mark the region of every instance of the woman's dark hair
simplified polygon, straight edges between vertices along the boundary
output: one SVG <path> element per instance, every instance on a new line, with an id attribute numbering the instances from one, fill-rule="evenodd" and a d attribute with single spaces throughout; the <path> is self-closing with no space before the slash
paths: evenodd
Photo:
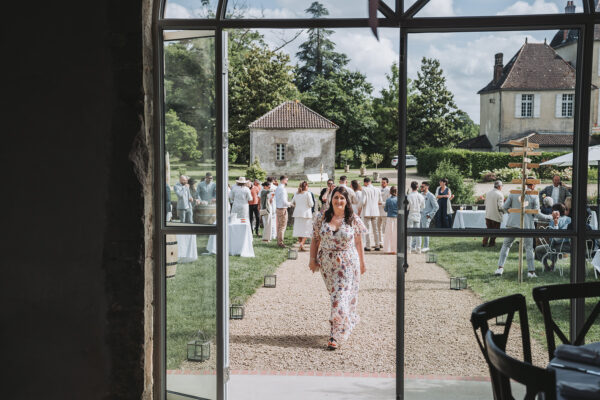
<path id="1" fill-rule="evenodd" d="M 444 184 L 448 185 L 448 180 L 446 178 L 442 178 L 441 180 L 440 178 L 440 182 L 444 182 Z"/>
<path id="2" fill-rule="evenodd" d="M 301 182 L 298 189 L 298 193 L 300 193 L 308 189 L 308 183 L 306 181 L 302 181 L 304 182 Z"/>
<path id="3" fill-rule="evenodd" d="M 390 195 L 393 196 L 397 196 L 397 188 L 396 186 L 392 186 L 390 189 Z"/>
<path id="4" fill-rule="evenodd" d="M 555 211 L 559 211 L 560 215 L 560 216 L 564 216 L 564 215 L 566 211 L 566 207 L 561 203 L 556 203 L 552 206 L 552 210 Z"/>
<path id="5" fill-rule="evenodd" d="M 329 206 L 325 212 L 324 218 L 327 223 L 331 221 L 334 213 L 332 203 L 333 198 L 336 193 L 342 194 L 346 198 L 346 203 L 344 213 L 344 219 L 346 223 L 350 225 L 352 221 L 354 213 L 352 208 L 347 190 L 342 186 L 338 186 L 332 191 L 328 200 Z"/>
<path id="6" fill-rule="evenodd" d="M 351 182 L 351 186 L 354 191 L 357 191 L 361 190 L 361 187 L 357 180 L 352 180 Z"/>

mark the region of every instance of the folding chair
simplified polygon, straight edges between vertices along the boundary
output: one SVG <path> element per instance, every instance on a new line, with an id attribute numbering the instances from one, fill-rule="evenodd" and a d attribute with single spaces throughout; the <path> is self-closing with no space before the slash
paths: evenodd
<path id="1" fill-rule="evenodd" d="M 494 398 L 497 400 L 514 400 L 511 390 L 510 381 L 511 379 L 526 386 L 526 392 L 524 400 L 534 400 L 541 397 L 545 400 L 556 400 L 556 378 L 555 371 L 543 369 L 518 360 L 508 356 L 502 348 L 503 339 L 499 336 L 490 331 L 488 331 L 485 337 L 487 356 L 489 360 L 490 366 L 494 371 L 495 378 L 491 378 L 498 382 L 497 391 L 494 387 Z M 537 396 L 543 393 L 543 397 Z"/>
<path id="2" fill-rule="evenodd" d="M 581 298 L 600 297 L 600 282 L 584 282 L 586 283 L 565 284 L 551 285 L 536 287 L 533 290 L 533 298 L 544 319 L 545 330 L 548 347 L 549 361 L 553 358 L 556 347 L 554 334 L 556 334 L 563 343 L 578 346 L 583 345 L 587 333 L 597 318 L 600 313 L 600 300 L 595 306 L 579 332 L 577 332 L 573 341 L 570 341 L 553 319 L 550 307 L 550 301 Z"/>
<path id="3" fill-rule="evenodd" d="M 552 240 L 549 241 L 548 238 L 538 237 L 542 245 L 546 250 L 546 252 L 542 258 L 541 261 L 544 267 L 543 271 L 554 271 L 558 266 L 560 276 L 563 276 L 563 265 L 562 265 L 565 260 L 568 264 L 568 259 L 570 254 L 570 250 L 567 250 L 565 245 L 571 242 L 563 240 L 557 248 L 552 245 Z"/>

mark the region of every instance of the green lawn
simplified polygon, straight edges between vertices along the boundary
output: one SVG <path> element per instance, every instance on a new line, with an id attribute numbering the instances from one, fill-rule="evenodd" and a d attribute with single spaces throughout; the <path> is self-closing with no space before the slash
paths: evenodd
<path id="1" fill-rule="evenodd" d="M 167 369 L 177 369 L 186 358 L 186 345 L 200 329 L 211 338 L 214 344 L 216 333 L 216 259 L 214 255 L 200 255 L 205 252 L 208 236 L 197 235 L 199 259 L 195 262 L 177 265 L 177 273 L 175 277 L 167 279 L 166 287 L 167 291 Z M 287 259 L 287 250 L 278 248 L 275 240 L 268 244 L 255 237 L 254 244 L 255 258 L 244 258 L 233 256 L 229 257 L 230 269 L 230 297 L 232 301 L 238 299 L 244 302 L 263 284 L 264 275 L 273 273 L 280 264 Z M 286 243 L 291 244 L 295 241 L 291 236 L 291 229 L 287 229 L 286 238 Z"/>
<path id="2" fill-rule="evenodd" d="M 522 293 L 527 300 L 530 329 L 533 338 L 546 346 L 543 319 L 532 298 L 532 289 L 537 286 L 551 284 L 568 283 L 570 274 L 568 265 L 564 269 L 564 274 L 561 278 L 558 272 L 541 272 L 542 267 L 539 261 L 535 262 L 537 278 L 531 279 L 525 278 L 522 284 L 518 284 L 518 244 L 514 243 L 504 268 L 506 272 L 500 277 L 494 276 L 502 241 L 497 242 L 495 248 L 482 248 L 481 243 L 481 238 L 447 238 L 431 237 L 430 249 L 438 255 L 438 264 L 448 271 L 451 276 L 464 276 L 468 278 L 468 285 L 481 298 L 483 302 L 516 293 Z M 568 335 L 569 330 L 570 306 L 568 301 L 551 303 L 552 312 L 555 320 L 564 332 Z M 588 341 L 600 341 L 600 325 L 598 321 L 588 334 Z M 586 317 L 590 313 L 593 306 L 597 303 L 598 299 L 593 299 L 586 301 Z M 590 265 L 587 271 L 588 279 L 593 280 L 594 275 Z M 523 265 L 526 270 L 526 262 L 524 258 Z M 557 344 L 560 343 L 557 337 Z"/>

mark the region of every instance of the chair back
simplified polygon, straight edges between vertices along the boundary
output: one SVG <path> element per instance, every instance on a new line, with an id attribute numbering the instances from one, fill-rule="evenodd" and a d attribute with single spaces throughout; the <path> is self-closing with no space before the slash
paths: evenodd
<path id="1" fill-rule="evenodd" d="M 471 320 L 475 336 L 481 351 L 488 365 L 490 372 L 491 381 L 495 400 L 499 399 L 498 395 L 500 392 L 500 383 L 496 378 L 497 374 L 490 362 L 488 358 L 485 342 L 486 334 L 490 331 L 488 321 L 500 316 L 506 315 L 506 321 L 504 327 L 503 333 L 496 335 L 496 343 L 502 351 L 505 351 L 511 326 L 516 312 L 519 316 L 521 332 L 524 362 L 531 364 L 532 362 L 528 321 L 525 297 L 520 294 L 514 294 L 481 304 L 472 311 Z"/>
<path id="2" fill-rule="evenodd" d="M 587 333 L 597 318 L 600 313 L 600 300 L 595 306 L 582 327 L 574 336 L 573 340 L 569 340 L 553 319 L 550 307 L 550 302 L 556 300 L 575 299 L 579 298 L 600 297 L 600 282 L 584 282 L 586 283 L 563 284 L 542 286 L 533 288 L 533 297 L 536 304 L 543 316 L 548 347 L 549 361 L 553 358 L 556 347 L 555 338 L 555 334 L 565 344 L 569 344 L 577 346 L 583 345 Z"/>
<path id="3" fill-rule="evenodd" d="M 487 355 L 490 364 L 495 372 L 499 387 L 498 396 L 494 395 L 497 400 L 514 400 L 511 390 L 510 381 L 511 379 L 526 386 L 526 392 L 524 400 L 535 400 L 539 394 L 543 394 L 543 400 L 556 400 L 556 380 L 555 371 L 543 369 L 510 357 L 501 348 L 502 340 L 500 336 L 496 335 L 492 332 L 488 331 L 485 338 Z"/>

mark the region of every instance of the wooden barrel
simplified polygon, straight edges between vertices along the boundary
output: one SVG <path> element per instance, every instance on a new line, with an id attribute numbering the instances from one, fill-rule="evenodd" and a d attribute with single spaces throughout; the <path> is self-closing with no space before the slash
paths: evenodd
<path id="1" fill-rule="evenodd" d="M 178 250 L 177 235 L 166 235 L 166 278 L 174 277 L 176 273 L 178 258 Z"/>
<path id="2" fill-rule="evenodd" d="M 193 219 L 195 224 L 211 225 L 216 222 L 216 204 L 212 204 L 204 205 L 198 205 L 194 206 L 193 215 Z"/>

